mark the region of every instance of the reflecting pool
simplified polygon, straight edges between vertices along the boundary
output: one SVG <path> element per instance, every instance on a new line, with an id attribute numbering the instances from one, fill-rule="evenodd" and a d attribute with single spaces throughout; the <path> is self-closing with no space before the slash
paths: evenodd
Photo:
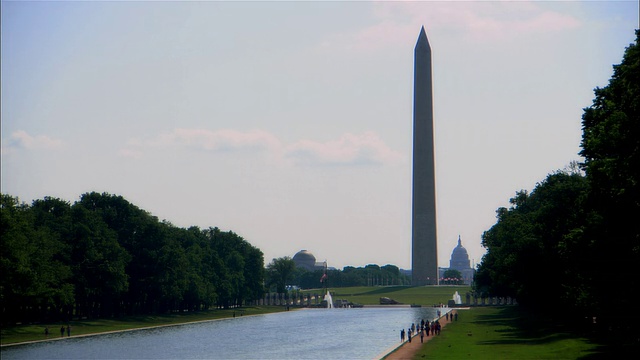
<path id="1" fill-rule="evenodd" d="M 441 310 L 442 314 L 450 309 L 397 307 L 387 308 L 309 309 L 256 316 L 242 316 L 228 319 L 85 337 L 72 338 L 2 348 L 1 354 L 2 360 L 17 359 L 306 359 L 311 358 L 334 359 L 373 359 L 400 342 L 400 331 L 423 319 L 430 320 L 436 318 L 436 311 Z"/>

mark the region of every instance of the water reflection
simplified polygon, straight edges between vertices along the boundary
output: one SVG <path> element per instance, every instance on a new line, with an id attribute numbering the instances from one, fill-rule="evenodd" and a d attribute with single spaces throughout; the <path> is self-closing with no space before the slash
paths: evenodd
<path id="1" fill-rule="evenodd" d="M 2 348 L 2 360 L 15 359 L 236 359 L 306 359 L 312 357 L 336 359 L 372 359 L 400 341 L 400 329 L 409 327 L 412 323 L 435 318 L 437 308 L 358 308 L 354 309 L 310 309 L 265 315 L 240 317 L 222 320 L 80 338 L 68 338 L 63 340 Z"/>

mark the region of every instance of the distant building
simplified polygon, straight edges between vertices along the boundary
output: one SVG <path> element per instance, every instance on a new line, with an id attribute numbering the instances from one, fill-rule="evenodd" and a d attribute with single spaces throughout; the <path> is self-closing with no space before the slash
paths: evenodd
<path id="1" fill-rule="evenodd" d="M 309 271 L 322 270 L 325 266 L 325 262 L 317 262 L 315 256 L 307 250 L 301 250 L 293 256 L 292 260 L 294 261 L 295 265 L 299 268 L 303 268 Z"/>
<path id="2" fill-rule="evenodd" d="M 471 265 L 471 264 L 467 250 L 461 245 L 461 240 L 459 235 L 458 244 L 453 250 L 450 261 L 450 268 L 439 268 L 439 276 L 441 280 L 445 272 L 450 269 L 458 270 L 462 275 L 464 283 L 468 285 L 472 284 L 474 276 L 475 271 Z"/>

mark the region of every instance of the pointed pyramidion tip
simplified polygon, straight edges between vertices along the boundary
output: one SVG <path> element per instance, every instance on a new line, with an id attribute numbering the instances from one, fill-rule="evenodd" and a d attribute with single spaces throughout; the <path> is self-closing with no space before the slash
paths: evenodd
<path id="1" fill-rule="evenodd" d="M 422 26 L 420 32 L 417 43 L 416 45 L 418 46 L 420 44 L 425 44 L 429 49 L 430 47 L 429 42 L 427 38 L 426 32 L 424 28 L 424 26 Z"/>

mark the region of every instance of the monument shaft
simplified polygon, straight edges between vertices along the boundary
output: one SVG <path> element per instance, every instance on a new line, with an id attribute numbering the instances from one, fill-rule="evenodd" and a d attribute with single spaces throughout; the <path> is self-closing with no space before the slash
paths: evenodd
<path id="1" fill-rule="evenodd" d="M 414 98 L 413 121 L 413 179 L 412 202 L 412 285 L 438 285 L 437 244 L 436 211 L 434 137 L 433 114 L 432 79 L 431 49 L 424 28 L 422 28 L 415 48 L 414 59 Z"/>

